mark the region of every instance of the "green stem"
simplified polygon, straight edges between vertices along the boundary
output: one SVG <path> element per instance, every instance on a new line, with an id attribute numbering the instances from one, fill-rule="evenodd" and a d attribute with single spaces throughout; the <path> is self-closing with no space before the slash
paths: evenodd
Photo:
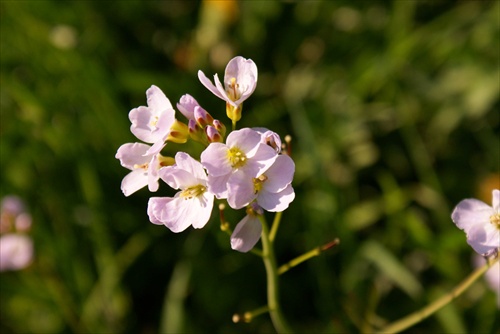
<path id="1" fill-rule="evenodd" d="M 265 265 L 267 280 L 267 295 L 269 311 L 274 327 L 278 333 L 292 333 L 286 321 L 283 316 L 279 302 L 279 293 L 278 288 L 279 284 L 278 279 L 278 272 L 274 253 L 273 244 L 269 236 L 269 230 L 264 215 L 259 215 L 259 218 L 262 224 L 262 233 L 261 237 L 263 248 L 263 260 Z"/>
<path id="2" fill-rule="evenodd" d="M 331 248 L 336 245 L 341 241 L 337 238 L 324 245 L 316 247 L 313 249 L 293 259 L 286 264 L 282 265 L 278 268 L 278 274 L 280 275 L 286 272 L 290 269 L 308 260 L 313 257 L 318 256 L 323 252 Z"/>
<path id="3" fill-rule="evenodd" d="M 279 227 L 282 215 L 282 212 L 277 212 L 275 215 L 269 236 L 270 241 L 273 242 L 275 238 L 278 228 Z"/>
<path id="4" fill-rule="evenodd" d="M 488 259 L 486 264 L 473 272 L 457 286 L 451 291 L 425 307 L 387 326 L 379 331 L 378 333 L 397 333 L 402 331 L 423 320 L 439 310 L 446 305 L 459 296 L 466 290 L 480 277 L 494 264 L 499 261 L 499 256 Z"/>

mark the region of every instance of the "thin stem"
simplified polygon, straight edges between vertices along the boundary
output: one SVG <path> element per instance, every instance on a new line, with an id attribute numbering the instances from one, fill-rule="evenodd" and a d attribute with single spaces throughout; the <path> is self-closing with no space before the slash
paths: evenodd
<path id="1" fill-rule="evenodd" d="M 278 287 L 279 287 L 277 266 L 272 242 L 269 237 L 269 230 L 264 216 L 259 214 L 259 218 L 262 224 L 262 233 L 261 237 L 263 248 L 263 260 L 265 265 L 267 280 L 267 295 L 269 311 L 274 327 L 278 333 L 292 333 L 286 321 L 283 316 L 279 302 L 279 296 Z"/>
<path id="2" fill-rule="evenodd" d="M 282 215 L 282 212 L 277 212 L 275 215 L 269 236 L 270 241 L 273 242 L 275 238 L 278 228 L 279 227 Z"/>
<path id="3" fill-rule="evenodd" d="M 494 264 L 499 261 L 499 256 L 488 259 L 486 264 L 473 272 L 457 286 L 451 291 L 425 307 L 387 326 L 379 331 L 379 333 L 397 333 L 402 331 L 423 320 L 439 310 L 443 307 L 462 294 L 466 290 L 480 277 Z"/>
<path id="4" fill-rule="evenodd" d="M 287 263 L 283 265 L 278 268 L 278 274 L 280 275 L 286 272 L 290 269 L 306 261 L 311 258 L 319 255 L 323 252 L 338 244 L 341 241 L 337 238 L 324 245 L 316 247 L 313 249 L 293 259 Z"/>

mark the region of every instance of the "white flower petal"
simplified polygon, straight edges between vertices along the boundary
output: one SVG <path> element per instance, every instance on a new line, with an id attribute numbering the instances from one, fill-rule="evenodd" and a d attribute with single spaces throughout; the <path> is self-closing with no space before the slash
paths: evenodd
<path id="1" fill-rule="evenodd" d="M 214 202 L 214 198 L 213 194 L 206 192 L 203 195 L 196 198 L 193 198 L 192 203 L 193 201 L 193 206 L 192 210 L 194 211 L 196 207 L 196 212 L 193 212 L 194 218 L 192 222 L 192 226 L 197 229 L 203 228 L 206 225 L 210 218 Z"/>
<path id="2" fill-rule="evenodd" d="M 256 216 L 250 215 L 246 215 L 237 225 L 231 236 L 231 248 L 238 251 L 243 252 L 247 252 L 253 248 L 261 237 L 262 230 L 262 226 L 259 220 Z"/>

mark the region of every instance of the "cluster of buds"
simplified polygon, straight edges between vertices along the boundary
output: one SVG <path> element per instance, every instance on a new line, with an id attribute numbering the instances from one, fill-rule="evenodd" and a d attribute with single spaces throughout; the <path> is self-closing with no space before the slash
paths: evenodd
<path id="1" fill-rule="evenodd" d="M 226 114 L 232 122 L 232 131 L 226 134 L 226 126 L 203 108 L 194 97 L 188 94 L 182 95 L 176 107 L 187 120 L 187 124 L 176 119 L 175 112 L 169 100 L 158 87 L 153 86 L 147 90 L 147 105 L 130 110 L 131 132 L 144 143 L 128 143 L 121 146 L 116 155 L 122 165 L 132 171 L 122 181 L 122 191 L 127 196 L 146 186 L 152 192 L 158 191 L 160 179 L 172 188 L 179 190 L 174 197 L 150 197 L 147 212 L 152 224 L 164 225 L 173 232 L 181 232 L 190 227 L 203 228 L 210 219 L 215 199 L 225 200 L 232 209 L 246 209 L 247 215 L 239 222 L 231 236 L 232 249 L 247 253 L 260 239 L 261 226 L 257 217 L 265 211 L 280 212 L 286 209 L 296 196 L 291 185 L 296 166 L 290 156 L 281 152 L 281 140 L 278 134 L 265 128 L 245 128 L 236 130 L 236 124 L 241 118 L 244 101 L 254 92 L 257 82 L 257 68 L 252 60 L 237 56 L 227 64 L 223 85 L 216 74 L 214 78 L 215 85 L 199 70 L 198 76 L 202 84 L 218 97 L 226 101 Z M 177 152 L 174 157 L 164 156 L 160 153 L 169 142 L 184 144 L 190 140 L 202 144 L 205 148 L 198 160 L 181 151 Z"/>

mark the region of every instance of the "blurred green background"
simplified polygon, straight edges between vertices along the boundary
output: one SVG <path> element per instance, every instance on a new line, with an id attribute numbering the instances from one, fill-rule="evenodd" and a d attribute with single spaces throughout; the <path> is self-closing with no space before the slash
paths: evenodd
<path id="1" fill-rule="evenodd" d="M 215 117 L 225 122 L 225 105 L 198 82 L 197 71 L 222 75 L 227 61 L 237 55 L 254 60 L 260 70 L 257 90 L 246 103 L 240 126 L 265 126 L 283 135 L 292 134 L 296 199 L 284 214 L 276 244 L 280 264 L 336 237 L 342 241 L 338 247 L 287 272 L 281 279 L 281 298 L 285 315 L 300 333 L 353 333 L 387 323 L 421 307 L 456 285 L 472 270 L 472 250 L 466 243 L 464 234 L 450 220 L 451 209 L 463 198 L 475 197 L 491 204 L 491 189 L 500 187 L 499 60 L 500 6 L 498 1 L 195 1 L 1 1 L 0 14 L 1 197 L 12 193 L 24 198 L 33 217 L 34 263 L 22 271 L 0 273 L 0 333 L 236 333 L 265 333 L 274 331 L 266 314 L 247 324 L 233 324 L 231 316 L 266 304 L 265 268 L 257 256 L 231 251 L 228 236 L 220 231 L 217 211 L 206 228 L 177 234 L 150 223 L 145 210 L 150 193 L 145 188 L 126 199 L 120 191 L 120 180 L 128 173 L 113 156 L 120 144 L 137 141 L 129 130 L 128 110 L 146 103 L 145 92 L 153 83 L 162 89 L 174 105 L 184 93 L 190 93 Z M 451 305 L 406 332 L 411 333 L 495 333 L 500 326 L 496 298 L 482 279 Z M 225 213 L 233 226 L 245 213 Z M 156 196 L 173 194 L 164 183 Z M 184 146 L 168 145 L 171 155 Z"/>

